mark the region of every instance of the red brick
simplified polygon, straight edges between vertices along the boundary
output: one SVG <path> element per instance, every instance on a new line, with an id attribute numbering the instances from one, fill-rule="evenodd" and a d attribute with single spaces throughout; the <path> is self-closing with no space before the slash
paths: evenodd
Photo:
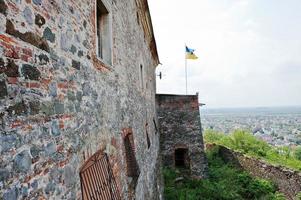
<path id="1" fill-rule="evenodd" d="M 34 82 L 27 82 L 26 85 L 27 88 L 40 88 L 40 83 Z"/>
<path id="2" fill-rule="evenodd" d="M 22 54 L 21 56 L 21 60 L 26 61 L 24 62 L 29 62 L 29 61 L 31 57 L 27 55 Z"/>
<path id="3" fill-rule="evenodd" d="M 66 160 L 59 162 L 58 165 L 59 167 L 63 167 L 70 162 L 69 161 L 67 158 Z"/>
<path id="4" fill-rule="evenodd" d="M 24 183 L 29 183 L 32 178 L 32 176 L 26 176 L 24 180 Z"/>
<path id="5" fill-rule="evenodd" d="M 61 119 L 59 122 L 59 127 L 60 129 L 64 129 L 64 123 Z"/>
<path id="6" fill-rule="evenodd" d="M 64 82 L 60 82 L 62 83 L 58 83 L 57 86 L 58 88 L 63 89 L 68 89 L 68 83 Z"/>
<path id="7" fill-rule="evenodd" d="M 8 77 L 7 80 L 8 83 L 11 84 L 17 84 L 18 82 L 18 78 L 16 77 Z"/>
<path id="8" fill-rule="evenodd" d="M 8 2 L 9 9 L 13 11 L 15 13 L 19 13 L 20 12 L 18 7 L 16 6 L 17 5 L 11 2 Z"/>
<path id="9" fill-rule="evenodd" d="M 14 128 L 19 127 L 23 125 L 23 122 L 19 120 L 14 121 L 11 125 L 11 128 Z"/>
<path id="10" fill-rule="evenodd" d="M 48 172 L 49 174 L 49 168 L 46 168 L 43 172 L 43 173 L 45 176 Z"/>
<path id="11" fill-rule="evenodd" d="M 12 38 L 2 34 L 0 34 L 0 40 L 4 41 L 6 43 L 11 43 L 16 44 L 16 41 Z"/>
<path id="12" fill-rule="evenodd" d="M 1 41 L 1 47 L 2 45 L 5 49 L 9 49 L 13 48 L 13 45 L 9 44 L 5 42 Z"/>
<path id="13" fill-rule="evenodd" d="M 20 48 L 18 47 L 10 46 L 10 48 L 6 48 L 5 51 L 4 55 L 7 57 L 14 58 L 14 59 L 18 59 L 20 58 L 19 51 L 20 53 Z"/>
<path id="14" fill-rule="evenodd" d="M 41 79 L 41 81 L 39 82 L 41 82 L 43 86 L 48 86 L 52 80 L 50 79 Z"/>
<path id="15" fill-rule="evenodd" d="M 31 58 L 33 54 L 31 49 L 27 48 L 23 48 L 22 50 L 23 54 L 28 55 L 26 56 L 31 56 Z"/>
<path id="16" fill-rule="evenodd" d="M 58 145 L 57 148 L 57 152 L 63 152 L 64 148 L 64 146 L 62 145 Z"/>

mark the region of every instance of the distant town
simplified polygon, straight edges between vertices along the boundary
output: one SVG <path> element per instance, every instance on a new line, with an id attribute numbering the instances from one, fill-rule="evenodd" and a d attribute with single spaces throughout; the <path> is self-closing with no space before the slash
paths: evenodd
<path id="1" fill-rule="evenodd" d="M 214 130 L 228 134 L 237 129 L 241 129 L 250 131 L 254 135 L 259 138 L 275 146 L 290 146 L 301 145 L 301 107 L 286 107 L 264 108 L 237 108 L 229 109 L 231 108 L 221 109 L 208 109 L 202 106 L 201 111 L 201 116 L 202 126 L 203 130 L 210 129 Z"/>

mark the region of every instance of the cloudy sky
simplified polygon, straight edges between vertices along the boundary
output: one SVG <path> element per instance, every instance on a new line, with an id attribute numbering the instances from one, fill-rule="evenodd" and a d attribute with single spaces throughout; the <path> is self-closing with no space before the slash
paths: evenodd
<path id="1" fill-rule="evenodd" d="M 161 64 L 157 69 L 157 74 L 160 70 L 163 74 L 163 80 L 157 79 L 157 93 L 164 93 L 185 94 L 185 72 L 184 47 L 185 43 L 191 48 L 195 48 L 199 60 L 188 60 L 188 93 L 193 94 L 199 92 L 201 102 L 205 103 L 210 107 L 235 107 L 268 106 L 301 105 L 301 0 L 148 0 L 150 8 Z"/>

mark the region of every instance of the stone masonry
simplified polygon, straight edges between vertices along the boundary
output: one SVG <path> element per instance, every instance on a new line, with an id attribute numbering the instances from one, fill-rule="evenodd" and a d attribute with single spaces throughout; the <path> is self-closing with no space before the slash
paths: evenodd
<path id="1" fill-rule="evenodd" d="M 156 130 L 157 119 L 155 105 L 155 68 L 159 62 L 148 7 L 146 0 L 98 0 L 105 2 L 111 15 L 112 64 L 107 64 L 96 56 L 96 0 L 0 0 L 0 199 L 8 200 L 21 199 L 81 199 L 79 171 L 88 158 L 96 152 L 101 151 L 107 153 L 122 199 L 130 199 L 129 190 L 129 179 L 126 174 L 122 130 L 131 128 L 134 140 L 135 154 L 140 172 L 133 194 L 135 199 L 162 199 L 162 187 L 159 157 L 159 135 Z M 201 146 L 193 146 L 200 150 Z"/>
<path id="2" fill-rule="evenodd" d="M 262 160 L 257 159 L 232 150 L 226 147 L 213 144 L 206 145 L 206 149 L 214 148 L 218 148 L 218 152 L 221 157 L 225 162 L 230 163 L 235 166 L 248 172 L 252 175 L 261 178 L 269 180 L 276 184 L 280 192 L 284 194 L 288 200 L 293 200 L 297 199 L 297 195 L 301 192 L 301 174 L 299 171 L 295 171 L 282 166 L 278 166 L 270 164 Z"/>
<path id="3" fill-rule="evenodd" d="M 183 167 L 188 169 L 191 175 L 191 177 L 199 179 L 206 177 L 208 168 L 207 161 L 205 156 L 202 132 L 201 128 L 198 95 L 173 95 L 157 94 L 156 96 L 158 117 L 160 128 L 160 145 L 163 165 L 172 168 L 177 167 L 177 161 L 181 165 L 181 156 L 184 160 Z M 178 151 L 180 155 L 176 155 Z M 178 156 L 180 160 L 176 160 Z M 186 156 L 184 155 L 187 150 Z"/>

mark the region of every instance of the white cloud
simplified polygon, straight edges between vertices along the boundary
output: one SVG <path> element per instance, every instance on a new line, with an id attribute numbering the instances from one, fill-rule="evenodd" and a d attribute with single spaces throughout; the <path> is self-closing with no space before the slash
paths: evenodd
<path id="1" fill-rule="evenodd" d="M 258 0 L 190 0 L 184 1 L 176 0 L 172 1 L 150 0 L 149 1 L 160 59 L 163 64 L 156 71 L 162 71 L 164 75 L 163 79 L 157 81 L 158 93 L 185 93 L 184 44 L 196 49 L 196 53 L 200 59 L 196 61 L 188 61 L 189 87 L 189 93 L 200 92 L 200 98 L 210 106 L 248 106 L 271 105 L 290 105 L 301 101 L 301 94 L 295 94 L 301 86 L 294 75 L 290 84 L 282 83 L 281 78 L 274 73 L 286 62 L 301 63 L 301 59 L 299 55 L 301 48 L 301 41 L 298 36 L 301 32 L 301 28 L 292 27 L 294 32 L 279 30 L 289 25 L 276 24 L 279 17 L 277 3 L 272 2 L 270 9 L 275 5 L 275 14 L 272 10 L 266 14 L 262 12 L 264 5 Z M 274 102 L 279 88 L 283 89 L 285 96 Z M 295 24 L 296 19 L 291 17 L 292 24 Z M 297 5 L 289 5 L 301 7 L 301 3 Z M 275 21 L 271 21 L 273 15 Z M 297 35 L 294 31 L 299 31 Z M 264 27 L 272 27 L 270 29 Z"/>

